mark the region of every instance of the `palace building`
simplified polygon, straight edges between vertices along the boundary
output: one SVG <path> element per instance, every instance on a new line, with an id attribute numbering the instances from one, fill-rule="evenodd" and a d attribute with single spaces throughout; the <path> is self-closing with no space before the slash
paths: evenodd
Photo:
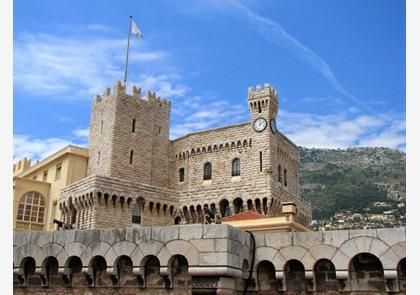
<path id="1" fill-rule="evenodd" d="M 249 211 L 255 212 L 266 218 L 278 218 L 280 223 L 290 221 L 289 216 L 293 214 L 294 229 L 306 230 L 312 218 L 310 204 L 299 197 L 299 152 L 297 146 L 277 130 L 276 119 L 279 104 L 277 91 L 269 84 L 248 89 L 249 122 L 192 133 L 174 140 L 169 140 L 171 102 L 148 92 L 143 96 L 140 89 L 133 85 L 131 94 L 127 93 L 124 83 L 117 82 L 112 90 L 106 89 L 102 96 L 97 96 L 93 99 L 89 133 L 87 177 L 73 183 L 61 190 L 59 206 L 63 220 L 77 229 L 124 227 L 132 224 L 151 225 L 162 225 L 203 223 L 205 209 L 223 218 Z"/>

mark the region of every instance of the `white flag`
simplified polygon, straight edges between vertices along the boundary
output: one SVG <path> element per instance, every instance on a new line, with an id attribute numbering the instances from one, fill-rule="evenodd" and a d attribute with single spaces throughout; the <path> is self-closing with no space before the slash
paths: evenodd
<path id="1" fill-rule="evenodd" d="M 135 23 L 133 19 L 132 21 L 131 30 L 132 33 L 136 35 L 136 37 L 142 37 L 143 34 L 142 33 L 138 27 Z"/>

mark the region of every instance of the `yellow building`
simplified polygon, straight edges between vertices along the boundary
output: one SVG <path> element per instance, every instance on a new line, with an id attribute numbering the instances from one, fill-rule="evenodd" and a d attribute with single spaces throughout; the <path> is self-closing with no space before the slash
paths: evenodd
<path id="1" fill-rule="evenodd" d="M 14 195 L 13 210 L 14 230 L 18 231 L 39 230 L 54 230 L 56 227 L 53 222 L 53 218 L 60 219 L 60 211 L 58 207 L 58 202 L 61 189 L 81 179 L 86 177 L 88 161 L 88 150 L 80 147 L 69 145 L 31 166 L 31 160 L 24 158 L 13 165 L 13 173 L 14 177 L 13 182 Z"/>

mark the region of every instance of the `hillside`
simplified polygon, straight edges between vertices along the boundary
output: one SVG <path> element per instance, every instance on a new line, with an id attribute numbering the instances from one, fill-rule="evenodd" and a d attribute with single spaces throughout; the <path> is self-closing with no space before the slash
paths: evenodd
<path id="1" fill-rule="evenodd" d="M 328 219 L 338 212 L 349 210 L 354 213 L 362 213 L 368 211 L 378 213 L 382 213 L 373 202 L 384 201 L 396 209 L 398 203 L 405 202 L 405 165 L 406 157 L 405 153 L 397 150 L 385 148 L 365 148 L 337 149 L 311 149 L 300 147 L 300 189 L 302 197 L 311 201 L 313 206 L 313 219 Z"/>

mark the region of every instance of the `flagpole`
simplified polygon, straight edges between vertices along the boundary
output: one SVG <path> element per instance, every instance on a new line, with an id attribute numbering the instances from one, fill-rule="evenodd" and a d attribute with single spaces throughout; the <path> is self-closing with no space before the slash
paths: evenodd
<path id="1" fill-rule="evenodd" d="M 127 45 L 126 58 L 125 71 L 124 82 L 125 84 L 127 80 L 128 68 L 128 63 L 129 51 L 130 39 L 131 33 L 132 21 L 132 17 L 130 14 L 129 18 L 130 18 L 129 24 L 128 37 Z"/>

